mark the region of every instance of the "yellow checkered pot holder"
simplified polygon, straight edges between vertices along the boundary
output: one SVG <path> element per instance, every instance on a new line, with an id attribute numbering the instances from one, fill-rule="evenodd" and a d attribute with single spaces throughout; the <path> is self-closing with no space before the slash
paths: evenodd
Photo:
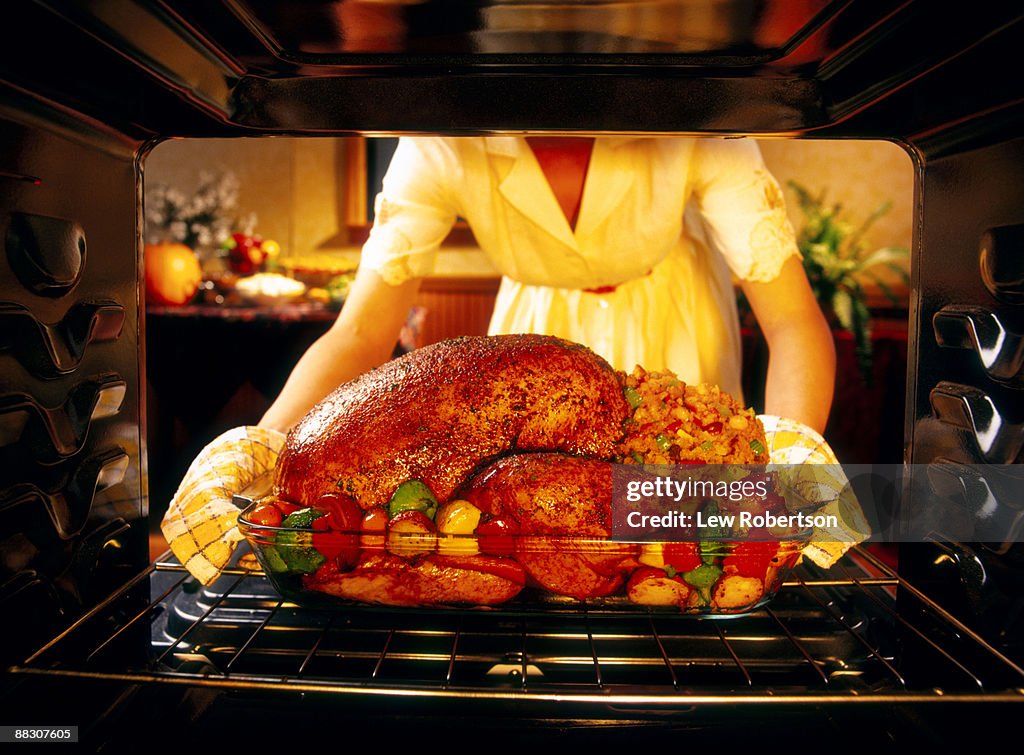
<path id="1" fill-rule="evenodd" d="M 238 508 L 232 503 L 232 496 L 243 490 L 259 477 L 272 471 L 287 437 L 278 431 L 254 426 L 232 428 L 208 444 L 193 461 L 176 492 L 160 526 L 174 554 L 194 577 L 204 584 L 210 584 L 228 563 L 238 543 L 244 539 L 237 526 Z"/>
<path id="2" fill-rule="evenodd" d="M 836 516 L 838 527 L 831 529 L 815 529 L 802 555 L 820 567 L 827 568 L 833 565 L 848 549 L 870 537 L 870 528 L 835 454 L 822 436 L 808 426 L 791 419 L 768 415 L 759 415 L 765 431 L 771 465 L 780 465 L 780 473 L 787 478 L 781 481 L 786 487 L 796 491 L 808 502 L 821 504 L 815 513 Z"/>

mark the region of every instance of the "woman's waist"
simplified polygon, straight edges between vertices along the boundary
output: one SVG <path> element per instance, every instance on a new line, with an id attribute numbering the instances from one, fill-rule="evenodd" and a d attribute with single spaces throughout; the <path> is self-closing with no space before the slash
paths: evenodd
<path id="1" fill-rule="evenodd" d="M 538 266 L 512 269 L 499 269 L 508 285 L 553 289 L 599 294 L 607 294 L 626 286 L 637 284 L 650 278 L 655 271 L 664 261 L 656 258 L 643 260 L 640 264 L 606 267 L 596 270 L 589 266 L 579 265 L 556 269 L 543 269 Z"/>

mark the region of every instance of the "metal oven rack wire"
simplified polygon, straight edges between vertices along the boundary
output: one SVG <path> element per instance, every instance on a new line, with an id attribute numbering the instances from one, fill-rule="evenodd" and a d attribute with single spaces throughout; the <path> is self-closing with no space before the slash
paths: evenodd
<path id="1" fill-rule="evenodd" d="M 462 714 L 477 706 L 498 705 L 519 715 L 548 715 L 555 708 L 590 720 L 674 715 L 701 710 L 781 711 L 785 708 L 921 708 L 942 711 L 952 704 L 982 703 L 985 709 L 1024 709 L 1024 669 L 867 551 L 856 549 L 828 572 L 802 564 L 772 603 L 748 615 L 729 619 L 697 619 L 658 610 L 572 604 L 480 610 L 420 610 L 353 607 L 326 609 L 303 608 L 280 599 L 261 574 L 233 568 L 207 589 L 199 586 L 175 560 L 161 559 L 11 671 L 14 676 L 106 680 L 138 686 L 169 685 L 272 696 L 297 695 L 382 705 L 398 700 L 445 705 L 456 700 Z"/>

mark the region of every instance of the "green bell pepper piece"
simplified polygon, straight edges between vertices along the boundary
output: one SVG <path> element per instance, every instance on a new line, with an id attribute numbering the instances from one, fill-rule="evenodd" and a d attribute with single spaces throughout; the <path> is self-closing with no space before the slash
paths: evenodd
<path id="1" fill-rule="evenodd" d="M 388 507 L 389 517 L 392 518 L 402 511 L 411 510 L 421 511 L 431 519 L 435 517 L 438 507 L 438 501 L 431 491 L 423 482 L 414 479 L 404 482 L 396 489 L 389 502 Z"/>
<path id="2" fill-rule="evenodd" d="M 303 532 L 280 532 L 277 537 L 278 553 L 287 566 L 287 571 L 308 574 L 314 572 L 325 563 L 325 558 L 317 549 L 313 547 L 311 533 Z"/>
<path id="3" fill-rule="evenodd" d="M 644 401 L 643 397 L 636 389 L 627 386 L 624 390 L 624 396 L 633 410 L 637 409 Z"/>
<path id="4" fill-rule="evenodd" d="M 276 573 L 283 573 L 288 571 L 288 567 L 275 546 L 269 545 L 265 545 L 260 550 L 265 567 L 271 572 Z"/>
<path id="5" fill-rule="evenodd" d="M 294 512 L 283 519 L 280 526 L 286 528 L 290 528 L 307 529 L 311 527 L 313 521 L 325 515 L 325 512 L 309 507 Z"/>
<path id="6" fill-rule="evenodd" d="M 704 605 L 709 605 L 711 602 L 711 588 L 723 573 L 721 568 L 713 564 L 704 563 L 683 575 L 684 581 L 694 587 L 697 591 Z"/>

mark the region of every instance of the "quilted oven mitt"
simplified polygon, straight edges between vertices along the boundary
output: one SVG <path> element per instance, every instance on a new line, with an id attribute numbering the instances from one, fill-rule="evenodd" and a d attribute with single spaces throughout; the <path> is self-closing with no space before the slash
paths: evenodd
<path id="1" fill-rule="evenodd" d="M 243 490 L 256 479 L 274 468 L 286 436 L 278 431 L 254 426 L 244 426 L 231 429 L 210 442 L 193 461 L 171 501 L 161 524 L 161 529 L 173 553 L 193 576 L 205 585 L 210 584 L 227 565 L 238 543 L 244 539 L 237 526 L 238 509 L 232 502 L 232 496 Z"/>
<path id="2" fill-rule="evenodd" d="M 759 415 L 765 430 L 770 460 L 773 465 L 783 465 L 780 474 L 783 484 L 811 503 L 819 504 L 814 514 L 836 515 L 838 528 L 815 529 L 802 555 L 822 568 L 831 567 L 851 547 L 870 537 L 870 528 L 836 456 L 825 440 L 813 429 L 794 420 L 768 415 Z"/>

